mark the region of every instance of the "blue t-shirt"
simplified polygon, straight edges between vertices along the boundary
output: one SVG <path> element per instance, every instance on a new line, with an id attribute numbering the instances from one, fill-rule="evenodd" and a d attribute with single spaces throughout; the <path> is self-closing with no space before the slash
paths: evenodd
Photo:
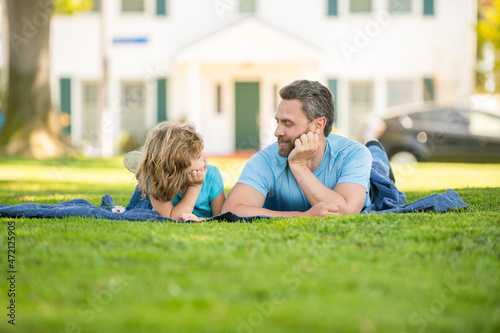
<path id="1" fill-rule="evenodd" d="M 223 181 L 220 173 L 217 167 L 211 165 L 207 165 L 207 173 L 193 210 L 193 214 L 199 217 L 204 217 L 208 218 L 213 216 L 211 207 L 211 203 L 224 189 Z M 176 197 L 173 198 L 171 202 L 175 207 L 183 197 L 179 192 Z"/>
<path id="2" fill-rule="evenodd" d="M 242 183 L 250 186 L 259 192 L 266 198 L 264 208 L 276 211 L 307 211 L 311 206 L 296 180 L 288 165 L 288 159 L 278 155 L 278 146 L 277 142 L 252 156 L 245 166 L 237 183 Z M 339 183 L 352 183 L 364 186 L 366 190 L 365 208 L 371 204 L 369 195 L 369 183 L 372 161 L 372 157 L 368 149 L 363 145 L 347 138 L 331 134 L 326 138 L 327 144 L 323 160 L 320 165 L 313 173 L 320 182 L 331 190 Z"/>

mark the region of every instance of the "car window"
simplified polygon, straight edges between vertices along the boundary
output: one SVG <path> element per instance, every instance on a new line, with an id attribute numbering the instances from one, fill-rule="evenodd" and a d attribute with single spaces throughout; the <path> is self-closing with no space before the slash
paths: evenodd
<path id="1" fill-rule="evenodd" d="M 472 111 L 470 114 L 470 130 L 471 134 L 477 135 L 497 137 L 500 137 L 500 116 L 497 116 L 482 112 Z"/>
<path id="2" fill-rule="evenodd" d="M 422 121 L 427 121 L 428 119 L 428 112 L 418 112 L 416 113 L 411 113 L 407 115 L 413 120 Z"/>
<path id="3" fill-rule="evenodd" d="M 434 124 L 453 128 L 457 129 L 460 128 L 467 127 L 469 123 L 466 111 L 457 109 L 439 109 L 437 110 L 433 110 L 409 114 L 409 116 L 412 120 L 424 123 L 430 123 Z"/>
<path id="4" fill-rule="evenodd" d="M 439 113 L 442 113 L 441 117 L 442 121 L 447 123 L 456 128 L 464 127 L 468 127 L 469 124 L 468 113 L 466 110 L 458 109 L 446 109 Z"/>

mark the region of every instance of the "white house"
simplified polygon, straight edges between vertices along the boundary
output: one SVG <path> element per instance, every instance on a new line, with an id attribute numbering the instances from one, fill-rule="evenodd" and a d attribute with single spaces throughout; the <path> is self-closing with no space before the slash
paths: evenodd
<path id="1" fill-rule="evenodd" d="M 336 97 L 336 131 L 353 138 L 359 138 L 362 123 L 369 113 L 383 114 L 389 106 L 434 99 L 438 102 L 459 104 L 464 102 L 474 89 L 476 0 L 175 0 L 97 0 L 95 11 L 69 16 L 55 16 L 52 22 L 51 64 L 54 104 L 71 115 L 71 124 L 67 129 L 74 144 L 94 153 L 108 156 L 121 152 L 125 141 L 129 141 L 128 149 L 138 148 L 147 130 L 164 119 L 193 121 L 205 138 L 207 154 L 228 154 L 240 149 L 258 149 L 274 142 L 274 113 L 279 102 L 279 89 L 294 80 L 305 78 L 320 81 L 329 87 Z M 103 108 L 99 98 L 102 77 L 107 77 L 108 103 Z M 107 54 L 108 66 L 103 66 L 103 54 Z"/>

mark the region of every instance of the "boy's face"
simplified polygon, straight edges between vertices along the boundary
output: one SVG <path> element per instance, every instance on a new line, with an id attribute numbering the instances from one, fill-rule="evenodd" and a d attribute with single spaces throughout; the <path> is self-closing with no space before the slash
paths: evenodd
<path id="1" fill-rule="evenodd" d="M 208 156 L 203 150 L 197 157 L 191 159 L 191 165 L 188 169 L 189 173 L 191 171 L 197 170 L 202 171 L 206 171 L 207 168 Z"/>

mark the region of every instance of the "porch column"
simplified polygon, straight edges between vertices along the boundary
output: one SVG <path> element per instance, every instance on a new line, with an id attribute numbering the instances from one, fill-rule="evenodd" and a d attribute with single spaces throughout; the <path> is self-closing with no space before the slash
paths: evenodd
<path id="1" fill-rule="evenodd" d="M 202 121 L 201 98 L 201 82 L 200 63 L 196 61 L 191 61 L 188 65 L 188 78 L 187 82 L 188 84 L 188 94 L 187 92 L 188 100 L 187 102 L 188 108 L 187 120 L 195 123 L 197 130 L 201 132 L 203 126 Z"/>
<path id="2" fill-rule="evenodd" d="M 112 11 L 111 4 L 108 0 L 101 3 L 101 16 L 100 20 L 101 38 L 101 59 L 102 67 L 100 103 L 100 126 L 101 134 L 100 143 L 101 147 L 100 151 L 101 157 L 109 158 L 114 154 L 113 117 L 110 105 L 110 57 L 111 49 L 112 27 Z"/>

